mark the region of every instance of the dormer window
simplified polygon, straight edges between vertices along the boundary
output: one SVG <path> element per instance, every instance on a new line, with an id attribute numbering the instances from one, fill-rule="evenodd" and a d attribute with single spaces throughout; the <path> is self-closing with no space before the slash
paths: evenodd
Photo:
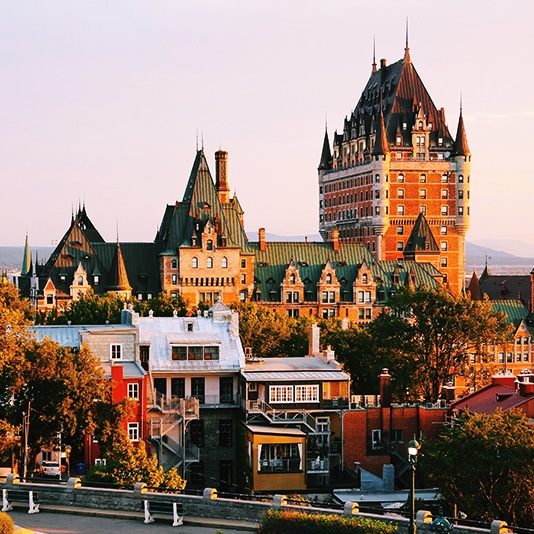
<path id="1" fill-rule="evenodd" d="M 332 276 L 331 274 L 327 274 L 326 277 L 326 282 L 327 284 L 331 284 L 332 282 Z"/>
<path id="2" fill-rule="evenodd" d="M 84 283 L 83 276 L 79 275 L 81 276 L 78 276 L 78 285 L 82 286 Z"/>
<path id="3" fill-rule="evenodd" d="M 208 251 L 214 250 L 213 249 L 213 242 L 210 238 L 208 241 L 207 239 L 207 243 L 206 247 Z M 211 234 L 211 230 L 210 228 L 210 232 Z"/>
<path id="4" fill-rule="evenodd" d="M 289 279 L 290 283 L 291 284 L 295 284 L 296 278 L 294 274 L 291 274 Z"/>

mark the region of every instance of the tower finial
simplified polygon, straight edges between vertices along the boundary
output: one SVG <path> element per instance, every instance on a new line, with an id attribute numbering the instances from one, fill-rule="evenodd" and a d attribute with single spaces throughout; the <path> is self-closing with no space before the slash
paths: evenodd
<path id="1" fill-rule="evenodd" d="M 461 90 L 460 92 L 460 115 L 462 115 L 463 105 L 463 96 Z"/>
<path id="2" fill-rule="evenodd" d="M 198 133 L 198 129 L 197 127 L 196 134 L 196 150 L 198 153 L 199 146 L 199 142 L 198 137 L 199 139 Z"/>
<path id="3" fill-rule="evenodd" d="M 405 40 L 406 38 L 405 50 L 404 63 L 409 63 L 412 61 L 411 60 L 409 52 L 409 40 L 408 21 L 408 17 L 406 17 L 406 35 Z"/>
<path id="4" fill-rule="evenodd" d="M 376 72 L 377 68 L 376 59 L 376 51 L 375 34 L 373 37 L 373 59 L 372 68 L 372 72 Z"/>

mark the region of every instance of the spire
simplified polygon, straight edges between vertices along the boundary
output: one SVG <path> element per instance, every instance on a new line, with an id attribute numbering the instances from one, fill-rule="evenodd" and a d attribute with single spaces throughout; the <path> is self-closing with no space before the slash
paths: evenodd
<path id="1" fill-rule="evenodd" d="M 434 254 L 439 253 L 439 248 L 431 229 L 425 217 L 423 212 L 420 212 L 416 220 L 412 231 L 407 241 L 404 252 L 405 256 L 411 256 L 415 254 L 426 253 L 430 253 Z"/>
<path id="2" fill-rule="evenodd" d="M 376 56 L 375 35 L 374 37 L 373 35 L 373 59 L 372 68 L 372 72 L 376 72 L 377 71 Z"/>
<path id="3" fill-rule="evenodd" d="M 472 156 L 468 145 L 467 137 L 464 124 L 462 110 L 462 103 L 460 99 L 460 112 L 457 131 L 453 149 L 453 155 L 458 156 L 462 156 L 467 157 Z"/>
<path id="4" fill-rule="evenodd" d="M 332 168 L 332 155 L 330 149 L 330 144 L 326 124 L 325 126 L 325 134 L 323 144 L 322 152 L 319 166 L 317 170 L 327 170 Z"/>
<path id="5" fill-rule="evenodd" d="M 112 262 L 110 275 L 111 277 L 111 284 L 108 288 L 113 291 L 130 292 L 132 288 L 129 283 L 128 277 L 119 241 L 116 244 L 115 254 Z"/>
<path id="6" fill-rule="evenodd" d="M 28 238 L 28 234 L 26 234 L 24 250 L 23 255 L 23 259 L 21 271 L 21 276 L 29 275 L 31 271 L 32 267 L 31 256 L 29 242 Z"/>
<path id="7" fill-rule="evenodd" d="M 383 112 L 382 105 L 382 91 L 380 91 L 380 95 L 379 114 L 377 128 L 377 133 L 374 146 L 373 148 L 372 155 L 384 155 L 389 153 L 389 147 L 387 138 Z"/>
<path id="8" fill-rule="evenodd" d="M 482 300 L 483 294 L 481 288 L 480 283 L 475 271 L 474 271 L 468 287 L 467 291 L 470 296 L 472 300 Z"/>
<path id="9" fill-rule="evenodd" d="M 411 60 L 409 50 L 408 28 L 408 16 L 406 19 L 406 41 L 405 48 L 404 63 L 407 64 L 411 63 Z"/>

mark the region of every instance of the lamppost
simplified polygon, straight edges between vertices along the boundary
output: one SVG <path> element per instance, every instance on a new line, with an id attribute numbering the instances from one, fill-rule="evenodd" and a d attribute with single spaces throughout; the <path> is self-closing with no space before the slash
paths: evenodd
<path id="1" fill-rule="evenodd" d="M 70 445 L 66 445 L 65 448 L 66 457 L 67 469 L 67 480 L 70 479 L 70 455 L 72 448 Z"/>
<path id="2" fill-rule="evenodd" d="M 408 454 L 408 460 L 411 467 L 411 481 L 410 504 L 410 521 L 409 525 L 408 534 L 416 534 L 415 513 L 415 476 L 417 459 L 418 451 L 420 448 L 420 444 L 416 440 L 414 435 L 414 438 L 408 442 L 407 446 Z"/>

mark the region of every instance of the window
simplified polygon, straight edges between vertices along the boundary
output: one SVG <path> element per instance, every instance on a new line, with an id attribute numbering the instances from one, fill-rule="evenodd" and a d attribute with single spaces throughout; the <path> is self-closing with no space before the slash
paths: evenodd
<path id="1" fill-rule="evenodd" d="M 333 292 L 329 292 L 329 301 L 330 303 L 334 303 L 335 301 L 335 292 L 331 291 Z"/>
<path id="2" fill-rule="evenodd" d="M 200 462 L 195 462 L 191 464 L 190 470 L 191 474 L 190 480 L 193 485 L 200 488 L 205 488 L 204 465 L 204 461 L 198 461 Z"/>
<path id="3" fill-rule="evenodd" d="M 291 303 L 292 301 L 292 293 L 293 292 L 289 291 L 287 292 L 286 293 L 286 303 Z"/>
<path id="4" fill-rule="evenodd" d="M 400 183 L 404 183 L 405 179 L 404 180 L 404 176 L 403 174 L 399 174 L 398 177 L 398 182 Z"/>
<path id="5" fill-rule="evenodd" d="M 420 177 L 420 182 L 422 183 L 426 183 L 427 179 L 426 174 L 421 174 Z"/>
<path id="6" fill-rule="evenodd" d="M 247 260 L 243 259 L 241 261 L 241 268 L 246 268 L 246 261 Z"/>
<path id="7" fill-rule="evenodd" d="M 213 268 L 213 259 L 212 257 L 208 257 L 207 260 L 206 264 L 207 268 Z"/>
<path id="8" fill-rule="evenodd" d="M 443 174 L 441 178 L 441 182 L 444 183 L 448 183 L 448 176 L 447 174 Z"/>
<path id="9" fill-rule="evenodd" d="M 177 398 L 185 398 L 185 378 L 172 378 L 171 381 L 171 396 Z"/>
<path id="10" fill-rule="evenodd" d="M 444 199 L 448 199 L 448 190 L 446 189 L 442 189 L 441 192 L 441 198 Z"/>
<path id="11" fill-rule="evenodd" d="M 462 216 L 464 214 L 464 210 L 463 206 L 459 206 L 458 209 L 458 215 Z"/>
<path id="12" fill-rule="evenodd" d="M 229 404 L 233 403 L 233 377 L 220 377 L 220 382 L 219 386 L 220 392 L 220 402 L 223 403 Z"/>
<path id="13" fill-rule="evenodd" d="M 363 273 L 365 274 L 362 274 L 362 282 L 363 284 L 367 284 L 368 282 L 368 277 L 367 273 Z"/>
<path id="14" fill-rule="evenodd" d="M 228 419 L 220 419 L 219 422 L 219 446 L 224 447 L 232 447 L 232 420 Z"/>
<path id="15" fill-rule="evenodd" d="M 210 238 L 208 241 L 207 239 L 207 243 L 206 248 L 208 251 L 212 251 L 213 249 L 213 242 Z"/>
<path id="16" fill-rule="evenodd" d="M 130 440 L 130 441 L 137 442 L 139 441 L 139 423 L 135 422 L 131 422 L 129 423 L 128 424 L 128 436 Z"/>
<path id="17" fill-rule="evenodd" d="M 117 360 L 122 359 L 122 346 L 119 344 L 111 344 L 110 349 L 110 355 L 112 360 Z"/>
<path id="18" fill-rule="evenodd" d="M 129 398 L 139 400 L 139 384 L 137 383 L 128 383 L 127 386 L 128 392 L 128 396 Z"/>
<path id="19" fill-rule="evenodd" d="M 298 303 L 299 301 L 299 294 L 296 290 L 294 293 L 293 291 L 293 301 L 294 303 Z"/>
<path id="20" fill-rule="evenodd" d="M 185 346 L 171 346 L 171 359 L 174 360 L 187 360 L 187 347 Z"/>
<path id="21" fill-rule="evenodd" d="M 177 261 L 176 259 L 172 259 L 171 262 L 171 268 L 176 269 L 177 267 Z"/>
<path id="22" fill-rule="evenodd" d="M 402 251 L 403 249 L 403 243 L 402 241 L 398 241 L 397 244 L 397 249 L 398 251 Z"/>
<path id="23" fill-rule="evenodd" d="M 441 235 L 447 235 L 448 233 L 447 226 L 441 226 L 440 231 Z"/>
<path id="24" fill-rule="evenodd" d="M 205 347 L 204 348 L 204 360 L 219 360 L 219 346 L 207 346 Z"/>
<path id="25" fill-rule="evenodd" d="M 367 319 L 371 319 L 371 310 L 370 308 L 366 308 L 365 311 L 365 318 Z"/>
<path id="26" fill-rule="evenodd" d="M 296 279 L 295 274 L 291 274 L 289 278 L 289 280 L 290 284 L 294 285 L 296 281 Z"/>
<path id="27" fill-rule="evenodd" d="M 198 259 L 197 257 L 193 257 L 192 260 L 192 268 L 196 269 L 197 267 L 198 269 Z"/>
<path id="28" fill-rule="evenodd" d="M 419 197 L 422 199 L 426 199 L 427 197 L 427 190 L 425 189 L 420 189 L 419 193 Z"/>
<path id="29" fill-rule="evenodd" d="M 227 257 L 223 257 L 221 261 L 221 267 L 224 268 L 228 268 L 228 259 Z"/>
<path id="30" fill-rule="evenodd" d="M 281 385 L 269 386 L 269 403 L 282 403 L 293 402 L 293 386 Z"/>
<path id="31" fill-rule="evenodd" d="M 398 189 L 397 192 L 397 197 L 400 199 L 404 199 L 405 197 L 405 190 L 403 189 Z"/>
<path id="32" fill-rule="evenodd" d="M 397 235 L 403 235 L 404 233 L 404 227 L 402 226 L 397 226 Z"/>
<path id="33" fill-rule="evenodd" d="M 459 190 L 458 193 L 458 198 L 459 200 L 463 200 L 464 196 L 464 194 L 463 190 Z"/>
<path id="34" fill-rule="evenodd" d="M 323 303 L 327 303 L 328 301 L 328 293 L 327 291 L 323 291 L 322 294 L 322 301 Z"/>
<path id="35" fill-rule="evenodd" d="M 83 276 L 78 276 L 78 285 L 83 285 L 84 281 L 83 278 Z"/>
<path id="36" fill-rule="evenodd" d="M 332 276 L 331 274 L 327 274 L 326 277 L 326 282 L 327 284 L 331 284 L 332 282 Z"/>
<path id="37" fill-rule="evenodd" d="M 241 284 L 246 284 L 246 275 L 247 274 L 243 273 L 241 275 Z"/>
<path id="38" fill-rule="evenodd" d="M 441 215 L 443 216 L 447 216 L 448 214 L 448 206 L 441 206 Z"/>
<path id="39" fill-rule="evenodd" d="M 393 429 L 391 433 L 391 441 L 399 442 L 403 442 L 404 441 L 403 434 L 403 430 L 401 429 Z"/>
<path id="40" fill-rule="evenodd" d="M 441 251 L 447 251 L 448 249 L 448 243 L 446 241 L 442 241 L 440 245 L 441 245 Z"/>
<path id="41" fill-rule="evenodd" d="M 191 380 L 191 396 L 192 396 L 198 399 L 200 404 L 204 404 L 205 398 L 205 381 L 204 377 L 192 377 Z"/>
<path id="42" fill-rule="evenodd" d="M 419 212 L 425 215 L 426 215 L 427 211 L 427 209 L 426 205 L 421 205 L 419 208 Z"/>
<path id="43" fill-rule="evenodd" d="M 193 420 L 190 424 L 190 433 L 191 441 L 195 446 L 200 447 L 204 446 L 204 420 Z"/>
<path id="44" fill-rule="evenodd" d="M 172 284 L 175 285 L 177 284 L 177 274 L 172 274 Z"/>
<path id="45" fill-rule="evenodd" d="M 186 349 L 188 349 L 188 360 L 202 360 L 203 358 L 203 347 L 201 346 L 190 346 Z"/>
<path id="46" fill-rule="evenodd" d="M 399 215 L 403 215 L 405 214 L 404 205 L 398 205 L 397 208 L 397 214 Z"/>
<path id="47" fill-rule="evenodd" d="M 458 183 L 462 183 L 464 182 L 464 178 L 463 175 L 459 175 L 458 178 Z"/>
<path id="48" fill-rule="evenodd" d="M 446 257 L 442 257 L 441 260 L 441 267 L 447 267 L 448 263 L 447 259 Z"/>
<path id="49" fill-rule="evenodd" d="M 295 385 L 295 402 L 319 402 L 319 385 Z"/>
<path id="50" fill-rule="evenodd" d="M 381 448 L 382 445 L 381 440 L 381 430 L 379 429 L 373 429 L 371 438 L 372 440 L 372 448 L 375 449 Z"/>

